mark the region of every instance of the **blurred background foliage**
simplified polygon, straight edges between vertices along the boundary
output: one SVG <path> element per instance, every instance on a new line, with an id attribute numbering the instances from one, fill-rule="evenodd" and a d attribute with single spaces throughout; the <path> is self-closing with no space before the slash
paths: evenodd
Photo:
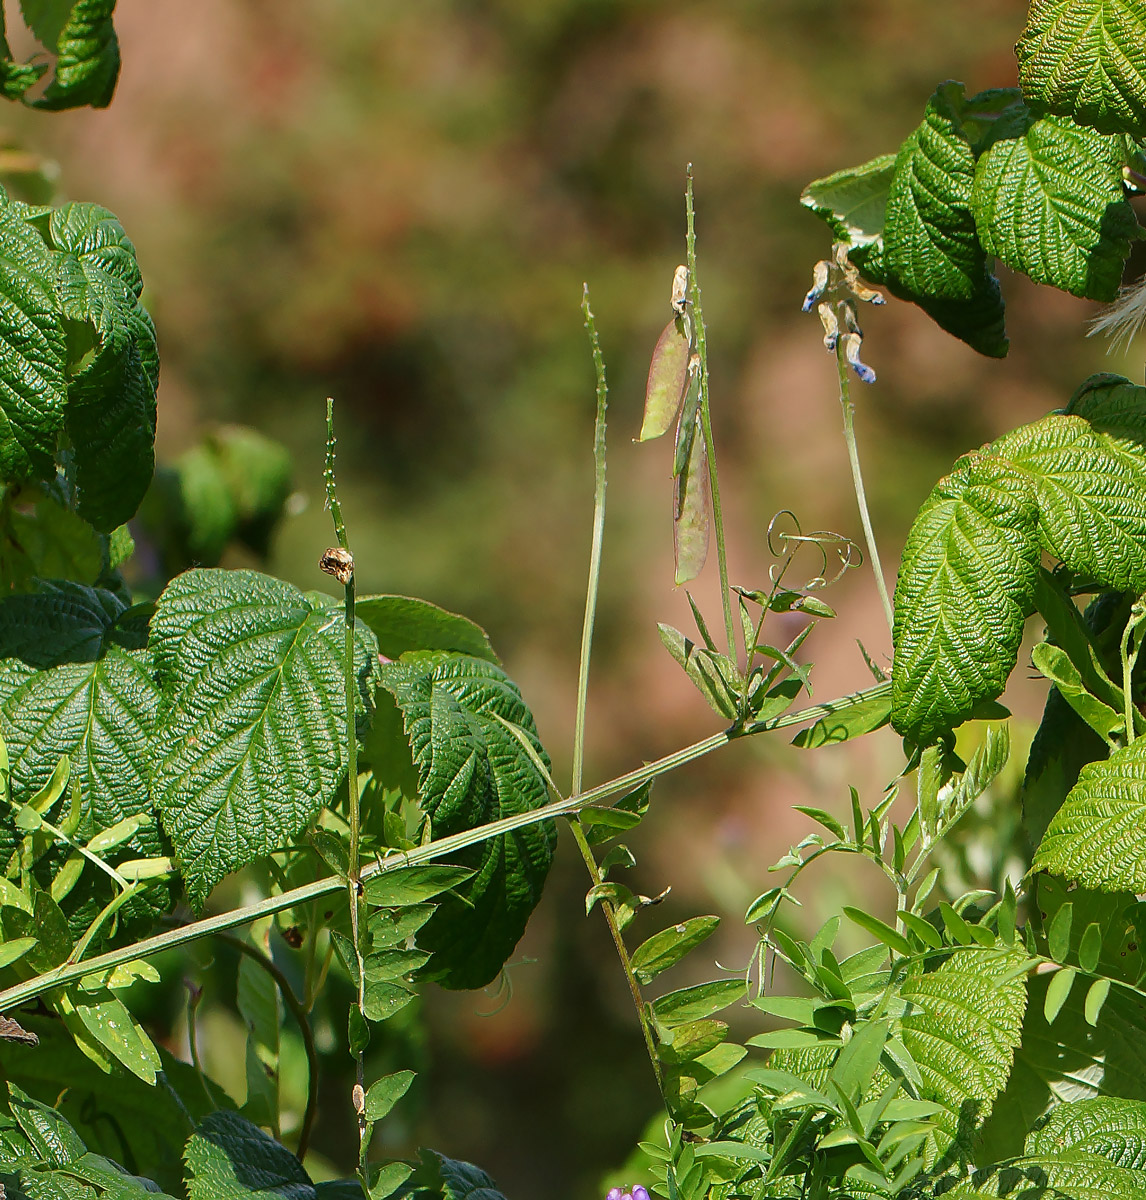
<path id="1" fill-rule="evenodd" d="M 325 586 L 315 564 L 331 533 L 321 496 L 324 396 L 337 397 L 341 482 L 361 591 L 417 594 L 479 620 L 531 704 L 561 779 L 567 775 L 592 499 L 592 372 L 577 304 L 589 281 L 610 375 L 610 483 L 598 641 L 590 694 L 587 782 L 596 782 L 713 731 L 714 718 L 659 644 L 654 621 L 689 626 L 685 595 L 672 587 L 670 448 L 635 445 L 649 354 L 667 315 L 672 270 L 683 257 L 684 164 L 695 163 L 700 261 L 733 583 L 759 587 L 768 577 L 767 522 L 778 508 L 794 509 L 804 526 L 858 537 L 831 363 L 800 303 L 826 234 L 797 198 L 808 180 L 897 147 L 940 79 L 961 78 L 971 92 L 1016 82 L 1012 45 L 1024 22 L 1024 0 L 855 0 L 196 0 L 122 0 L 116 15 L 125 67 L 111 108 L 55 115 L 5 110 L 0 168 L 16 190 L 35 191 L 41 157 L 60 197 L 97 200 L 116 211 L 138 248 L 162 350 L 157 497 L 181 471 L 184 496 L 213 519 L 165 536 L 182 548 L 167 570 L 217 557 L 236 565 L 269 553 L 269 569 L 307 588 Z M 656 1094 L 603 923 L 583 919 L 585 880 L 567 847 L 501 994 L 427 994 L 420 1015 L 377 1052 L 380 1068 L 418 1067 L 419 1083 L 386 1128 L 390 1153 L 422 1143 L 483 1164 L 511 1196 L 541 1185 L 556 1198 L 594 1193 L 603 1168 L 621 1160 L 656 1107 Z M 1093 306 L 1013 277 L 1005 280 L 1012 353 L 1002 364 L 980 358 L 904 304 L 869 314 L 865 354 L 880 382 L 858 396 L 860 439 L 889 570 L 918 503 L 959 453 L 1064 403 L 1084 375 L 1108 367 L 1138 373 L 1083 336 Z M 639 891 L 674 890 L 643 931 L 699 911 L 726 917 L 718 959 L 740 969 L 756 941 L 741 914 L 770 879 L 764 868 L 812 827 L 791 802 L 845 811 L 849 781 L 872 803 L 895 769 L 897 745 L 889 732 L 807 759 L 782 742 L 755 739 L 661 782 L 634 846 Z M 172 1049 L 185 1054 L 184 972 L 204 983 L 199 1036 L 207 1068 L 242 1097 L 241 1041 L 224 970 L 179 958 L 146 1003 Z M 890 647 L 869 575 L 855 571 L 826 598 L 841 612 L 806 644 L 819 699 L 855 689 L 869 679 L 856 639 L 883 663 Z M 319 1150 L 343 1169 L 351 1159 L 350 1064 L 339 1044 L 348 994 L 318 1019 L 326 1054 Z M 236 423 L 253 427 L 289 449 L 294 475 L 272 446 L 242 444 L 262 467 L 235 479 Z M 810 926 L 862 880 L 819 875 L 805 897 Z M 284 1089 L 302 1107 L 303 1064 L 289 1027 Z M 286 503 L 275 533 L 244 519 L 256 497 Z M 1041 709 L 1040 691 L 1020 679 L 1007 699 L 1028 722 Z M 719 625 L 712 563 L 694 594 Z M 151 499 L 152 519 L 178 522 L 178 506 Z M 147 510 L 137 531 L 147 573 Z"/>

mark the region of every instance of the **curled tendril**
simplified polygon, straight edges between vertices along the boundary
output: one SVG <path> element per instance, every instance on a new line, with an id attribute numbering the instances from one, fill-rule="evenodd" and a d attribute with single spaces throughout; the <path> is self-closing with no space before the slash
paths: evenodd
<path id="1" fill-rule="evenodd" d="M 770 553 L 778 560 L 769 569 L 770 580 L 774 587 L 778 587 L 791 566 L 796 554 L 805 546 L 813 546 L 820 557 L 821 569 L 796 590 L 813 591 L 833 586 L 851 569 L 863 565 L 863 553 L 857 544 L 849 538 L 831 531 L 820 530 L 805 534 L 795 514 L 786 508 L 775 514 L 769 523 L 767 531 L 767 542 Z M 787 517 L 795 528 L 794 532 L 783 529 L 780 522 Z M 833 559 L 839 560 L 833 574 L 828 572 Z"/>

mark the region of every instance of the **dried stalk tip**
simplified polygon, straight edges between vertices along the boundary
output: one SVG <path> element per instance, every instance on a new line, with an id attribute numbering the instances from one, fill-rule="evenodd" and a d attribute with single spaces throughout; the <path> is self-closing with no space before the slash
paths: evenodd
<path id="1" fill-rule="evenodd" d="M 679 316 L 683 316 L 686 308 L 689 283 L 689 272 L 687 266 L 679 264 L 674 273 L 671 297 L 671 305 L 674 312 Z"/>
<path id="2" fill-rule="evenodd" d="M 349 551 L 340 547 L 331 547 L 324 552 L 319 561 L 319 567 L 325 573 L 335 578 L 343 585 L 347 585 L 352 581 L 354 573 L 354 562 L 353 557 Z"/>

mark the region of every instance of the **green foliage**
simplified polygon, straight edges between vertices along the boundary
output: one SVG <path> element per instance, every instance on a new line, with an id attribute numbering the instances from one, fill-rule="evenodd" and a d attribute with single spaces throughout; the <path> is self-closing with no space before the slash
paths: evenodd
<path id="1" fill-rule="evenodd" d="M 393 697 L 403 715 L 405 731 L 418 772 L 421 803 L 430 820 L 434 836 L 440 837 L 542 806 L 548 798 L 547 759 L 532 718 L 516 687 L 495 664 L 469 655 L 441 651 L 408 653 L 380 668 L 380 683 Z M 553 854 L 557 832 L 549 821 L 491 838 L 458 859 L 478 872 L 457 897 L 442 903 L 419 939 L 434 955 L 428 972 L 449 987 L 480 987 L 493 980 L 522 935 L 526 921 L 538 901 Z"/>

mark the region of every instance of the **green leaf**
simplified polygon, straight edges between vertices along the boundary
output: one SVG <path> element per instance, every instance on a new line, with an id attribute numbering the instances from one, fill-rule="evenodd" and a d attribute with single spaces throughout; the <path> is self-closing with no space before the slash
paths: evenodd
<path id="1" fill-rule="evenodd" d="M 861 910 L 846 905 L 842 911 L 849 919 L 874 936 L 885 945 L 905 956 L 913 955 L 914 949 L 908 940 L 885 922 Z"/>
<path id="2" fill-rule="evenodd" d="M 984 274 L 985 257 L 977 239 L 971 201 L 976 159 L 962 127 L 961 115 L 965 100 L 962 85 L 950 81 L 940 86 L 929 101 L 922 123 L 900 148 L 888 195 L 884 235 L 885 262 L 901 284 L 915 295 L 964 302 L 974 297 Z"/>
<path id="3" fill-rule="evenodd" d="M 729 719 L 735 719 L 737 712 L 737 689 L 733 674 L 737 668 L 726 657 L 698 647 L 675 628 L 658 622 L 658 630 L 662 643 L 677 662 L 682 667 L 716 713 Z"/>
<path id="4" fill-rule="evenodd" d="M 163 1067 L 157 1050 L 123 1003 L 117 998 L 106 993 L 101 997 L 90 997 L 78 994 L 72 999 L 76 1013 L 92 1037 L 119 1062 L 146 1084 L 154 1085 L 157 1072 Z"/>
<path id="5" fill-rule="evenodd" d="M 882 240 L 888 191 L 895 171 L 896 155 L 884 155 L 857 167 L 842 170 L 808 185 L 801 195 L 801 203 L 829 225 L 837 239 L 851 246 L 870 244 Z"/>
<path id="6" fill-rule="evenodd" d="M 1035 855 L 1034 868 L 1048 870 L 1087 887 L 1110 891 L 1125 890 L 1137 893 L 1146 891 L 1146 739 L 1138 739 L 1129 746 L 1115 750 L 1108 759 L 1082 766 L 1076 783 L 1055 815 Z"/>
<path id="7" fill-rule="evenodd" d="M 1004 462 L 987 454 L 968 455 L 950 476 L 939 482 L 918 513 L 906 543 L 895 599 L 891 724 L 921 745 L 968 717 L 979 700 L 1000 695 L 1016 662 L 1025 618 L 1033 593 L 1039 561 L 1036 499 L 1028 480 Z"/>
<path id="8" fill-rule="evenodd" d="M 104 571 L 105 540 L 82 518 L 62 503 L 55 488 L 25 485 L 7 493 L 1 514 L 3 542 L 0 546 L 0 586 L 5 594 L 35 590 L 39 579 L 66 579 L 93 586 Z"/>
<path id="9" fill-rule="evenodd" d="M 134 515 L 152 479 L 159 361 L 153 322 L 138 300 L 142 286 L 133 246 L 116 217 L 105 208 L 87 203 L 66 205 L 51 214 L 49 230 L 56 254 L 56 292 L 65 318 L 91 331 L 87 336 L 95 344 L 72 370 L 68 391 L 67 430 L 74 457 L 78 512 L 97 528 L 107 533 Z"/>
<path id="10" fill-rule="evenodd" d="M 364 884 L 367 903 L 381 907 L 399 907 L 417 905 L 442 893 L 459 888 L 475 874 L 474 869 L 438 864 L 428 864 L 393 868 L 374 875 Z"/>
<path id="11" fill-rule="evenodd" d="M 706 1053 L 724 1041 L 730 1029 L 725 1022 L 707 1019 L 703 1019 L 676 1026 L 666 1032 L 666 1036 L 657 1043 L 657 1056 L 665 1062 L 675 1064 L 691 1061 Z"/>
<path id="12" fill-rule="evenodd" d="M 1134 1170 L 1146 1170 L 1146 1104 L 1136 1100 L 1106 1097 L 1058 1105 L 1051 1109 L 1046 1118 L 1029 1135 L 1025 1150 L 1032 1155 L 1054 1154 L 1069 1151 L 1083 1152 L 1110 1159 Z"/>
<path id="13" fill-rule="evenodd" d="M 1027 25 L 1016 47 L 1023 93 L 1030 102 L 1108 133 L 1123 132 L 1141 138 L 1146 132 L 1146 16 L 1137 0 L 1032 0 Z"/>
<path id="14" fill-rule="evenodd" d="M 247 1092 L 244 1114 L 257 1124 L 277 1130 L 279 1126 L 279 1091 L 281 1004 L 277 985 L 274 979 L 258 962 L 244 954 L 239 958 L 236 999 L 239 1016 L 246 1028 L 245 1065 Z M 265 954 L 269 949 L 264 938 L 270 924 L 259 923 L 252 930 L 252 942 Z"/>
<path id="15" fill-rule="evenodd" d="M 407 1092 L 416 1076 L 415 1071 L 405 1070 L 384 1077 L 374 1082 L 367 1091 L 365 1100 L 367 1121 L 376 1122 L 385 1118 L 398 1100 Z"/>
<path id="16" fill-rule="evenodd" d="M 1109 995 L 1111 984 L 1110 979 L 1095 979 L 1088 989 L 1084 1006 L 1084 1016 L 1087 1023 L 1093 1027 L 1097 1026 L 1102 1010 Z"/>
<path id="17" fill-rule="evenodd" d="M 704 1019 L 743 998 L 745 994 L 745 984 L 743 979 L 723 979 L 700 984 L 669 993 L 652 1002 L 653 1015 L 660 1026 L 670 1030 L 678 1026 Z"/>
<path id="18" fill-rule="evenodd" d="M 642 985 L 646 985 L 663 972 L 673 966 L 692 950 L 714 933 L 719 924 L 719 916 L 702 916 L 690 919 L 668 928 L 652 936 L 635 949 L 631 956 L 631 965 L 638 980 Z"/>
<path id="19" fill-rule="evenodd" d="M 1085 686 L 1081 675 L 1064 650 L 1057 646 L 1043 642 L 1033 648 L 1031 659 L 1036 669 L 1053 684 L 1059 693 L 1092 730 L 1108 740 L 1124 726 L 1124 716 L 1093 695 Z"/>
<path id="20" fill-rule="evenodd" d="M 67 348 L 53 292 L 54 268 L 52 256 L 39 233 L 19 216 L 16 207 L 0 194 L 0 372 L 6 384 L 0 391 L 0 478 L 7 480 L 55 479 L 53 456 L 64 425 L 66 394 L 65 368 Z"/>
<path id="21" fill-rule="evenodd" d="M 155 739 L 154 802 L 182 863 L 189 900 L 201 907 L 212 887 L 227 874 L 271 852 L 304 828 L 322 806 L 332 803 L 345 771 L 344 630 L 341 608 L 326 596 L 304 595 L 287 583 L 253 572 L 197 569 L 177 577 L 160 596 L 152 622 L 151 644 L 165 705 Z M 371 680 L 377 660 L 372 634 L 358 626 L 355 645 L 356 671 L 360 688 Z"/>
<path id="22" fill-rule="evenodd" d="M 87 105 L 96 108 L 106 107 L 110 103 L 118 79 L 120 58 L 118 42 L 112 21 L 116 0 L 75 0 L 66 20 L 53 41 L 45 44 L 57 54 L 55 78 L 40 98 L 32 102 L 32 107 L 56 111 Z"/>
<path id="23" fill-rule="evenodd" d="M 1065 118 L 1047 117 L 1038 120 L 1020 107 L 1015 109 L 1004 134 L 1001 130 L 977 163 L 973 199 L 976 227 L 984 251 L 1040 283 L 1049 284 L 1084 298 L 1109 301 L 1115 297 L 1138 221 L 1124 195 L 1122 173 L 1127 158 L 1124 138 L 1103 135 Z"/>
<path id="24" fill-rule="evenodd" d="M 1071 968 L 1064 968 L 1054 973 L 1049 982 L 1044 1003 L 1044 1015 L 1048 1024 L 1053 1024 L 1061 1011 L 1069 996 L 1077 973 Z"/>
<path id="25" fill-rule="evenodd" d="M 654 349 L 647 381 L 644 417 L 638 441 L 645 441 L 662 436 L 672 426 L 681 404 L 688 378 L 689 345 L 688 318 L 679 316 L 671 320 L 662 332 Z"/>
<path id="26" fill-rule="evenodd" d="M 436 1189 L 444 1200 L 504 1200 L 493 1179 L 486 1173 L 470 1163 L 450 1159 L 434 1151 L 422 1150 L 421 1154 L 422 1164 L 415 1176 L 415 1181 L 422 1186 Z"/>
<path id="27" fill-rule="evenodd" d="M 424 600 L 394 595 L 377 595 L 358 598 L 355 605 L 356 617 L 367 624 L 375 634 L 380 653 L 394 660 L 407 651 L 449 650 L 498 663 L 497 657 L 484 630 L 466 617 L 450 612 Z"/>
<path id="28" fill-rule="evenodd" d="M 52 1108 L 33 1099 L 10 1080 L 8 1086 L 10 1112 L 40 1158 L 52 1167 L 64 1167 L 86 1154 L 86 1148 L 79 1136 L 66 1120 Z"/>
<path id="29" fill-rule="evenodd" d="M 935 1117 L 936 1131 L 929 1136 L 928 1160 L 945 1153 L 952 1142 L 967 1148 L 976 1130 L 985 1122 L 994 1100 L 1007 1084 L 1015 1048 L 1019 1043 L 1026 1000 L 1025 980 L 1013 974 L 1020 957 L 1009 950 L 957 950 L 937 970 L 905 980 L 899 994 L 911 1006 L 902 1020 L 902 1042 L 917 1065 L 924 1084 L 921 1098 L 942 1104 L 942 1111 Z"/>
<path id="30" fill-rule="evenodd" d="M 184 1156 L 188 1174 L 189 1200 L 249 1200 L 253 1196 L 277 1197 L 283 1200 L 315 1200 L 314 1185 L 296 1157 L 239 1114 L 225 1110 L 208 1115 L 198 1126 L 186 1146 Z"/>
<path id="31" fill-rule="evenodd" d="M 873 731 L 887 724 L 891 709 L 891 684 L 879 684 L 825 705 L 832 711 L 793 737 L 793 744 L 802 748 L 817 748 L 823 745 L 836 744 Z"/>
<path id="32" fill-rule="evenodd" d="M 403 714 L 406 732 L 418 772 L 422 807 L 430 817 L 434 837 L 448 836 L 503 817 L 540 808 L 549 800 L 547 780 L 514 731 L 520 731 L 542 763 L 549 766 L 532 718 L 515 684 L 494 664 L 471 656 L 438 652 L 405 654 L 400 661 L 381 666 L 381 685 L 393 696 Z M 445 898 L 419 936 L 419 944 L 435 953 L 426 973 L 449 987 L 479 987 L 491 982 L 511 954 L 539 897 L 552 857 L 556 834 L 549 820 L 483 842 L 457 857 L 478 872 L 457 897 Z"/>

